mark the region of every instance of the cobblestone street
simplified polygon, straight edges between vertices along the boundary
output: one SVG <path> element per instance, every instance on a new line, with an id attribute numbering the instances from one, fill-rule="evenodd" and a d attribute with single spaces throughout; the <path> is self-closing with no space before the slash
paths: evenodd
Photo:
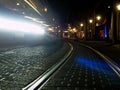
<path id="1" fill-rule="evenodd" d="M 7 51 L 6 49 L 1 49 L 0 56 L 0 89 L 5 90 L 20 90 L 39 76 L 48 69 L 55 64 L 66 54 L 69 49 L 68 45 L 62 41 L 59 40 L 53 43 L 48 46 L 49 45 L 40 45 L 35 46 L 25 47 L 10 49 L 8 47 Z"/>

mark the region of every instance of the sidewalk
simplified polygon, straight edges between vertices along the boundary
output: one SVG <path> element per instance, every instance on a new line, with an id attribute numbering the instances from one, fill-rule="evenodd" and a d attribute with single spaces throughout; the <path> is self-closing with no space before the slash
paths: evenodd
<path id="1" fill-rule="evenodd" d="M 89 45 L 94 48 L 99 47 L 104 48 L 108 48 L 114 50 L 115 52 L 118 51 L 120 52 L 120 43 L 112 43 L 104 41 L 80 41 L 78 42 L 83 43 Z"/>
<path id="2" fill-rule="evenodd" d="M 118 64 L 119 67 L 120 65 L 120 43 L 111 43 L 104 41 L 80 41 L 78 42 L 83 43 L 90 46 L 95 49 L 107 56 L 111 58 L 116 64 Z"/>

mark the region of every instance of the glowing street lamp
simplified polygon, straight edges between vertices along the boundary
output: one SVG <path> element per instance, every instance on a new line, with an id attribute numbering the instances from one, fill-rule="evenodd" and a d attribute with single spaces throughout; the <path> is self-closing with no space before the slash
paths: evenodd
<path id="1" fill-rule="evenodd" d="M 118 11 L 120 11 L 120 4 L 119 4 L 116 6 Z"/>
<path id="2" fill-rule="evenodd" d="M 90 27 L 89 26 L 89 31 L 90 39 L 92 39 L 92 31 L 93 27 L 92 22 L 93 24 L 93 19 L 89 19 Z"/>
<path id="3" fill-rule="evenodd" d="M 93 20 L 91 19 L 90 18 L 89 23 L 93 23 Z"/>
<path id="4" fill-rule="evenodd" d="M 99 26 L 100 22 L 99 21 L 101 20 L 101 16 L 99 14 L 96 18 L 98 22 L 97 21 L 96 26 Z"/>
<path id="5" fill-rule="evenodd" d="M 101 19 L 101 16 L 98 16 L 96 17 L 98 21 Z"/>
<path id="6" fill-rule="evenodd" d="M 49 10 L 45 7 L 44 10 L 46 12 Z"/>
<path id="7" fill-rule="evenodd" d="M 80 25 L 82 28 L 84 26 L 82 22 Z"/>
<path id="8" fill-rule="evenodd" d="M 77 32 L 76 28 L 73 28 L 73 33 L 76 33 Z"/>
<path id="9" fill-rule="evenodd" d="M 119 22 L 120 18 L 119 16 L 120 14 L 120 2 L 117 2 L 116 5 L 116 11 L 117 9 L 116 14 L 117 14 L 116 19 L 116 26 L 117 36 L 117 40 L 120 40 L 120 39 L 119 36 L 120 38 L 119 31 L 120 33 L 120 29 L 119 24 L 120 26 L 120 20 Z"/>

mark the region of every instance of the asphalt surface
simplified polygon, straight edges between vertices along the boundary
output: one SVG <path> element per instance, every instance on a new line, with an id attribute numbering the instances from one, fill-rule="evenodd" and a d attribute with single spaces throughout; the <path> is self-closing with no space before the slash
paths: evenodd
<path id="1" fill-rule="evenodd" d="M 24 87 L 30 83 L 52 66 L 60 61 L 63 56 L 69 51 L 69 47 L 64 41 L 57 39 L 56 40 L 40 45 L 42 44 L 38 44 L 27 46 L 20 46 L 12 47 L 0 48 L 0 90 L 20 90 Z"/>
<path id="2" fill-rule="evenodd" d="M 52 75 L 49 79 L 44 85 L 42 88 L 38 88 L 41 90 L 120 90 L 120 79 L 119 77 L 113 70 L 109 65 L 109 64 L 104 61 L 100 56 L 89 49 L 80 45 L 80 43 L 75 43 L 74 46 L 76 47 L 74 52 L 70 59 L 66 62 L 64 66 L 63 66 Z"/>

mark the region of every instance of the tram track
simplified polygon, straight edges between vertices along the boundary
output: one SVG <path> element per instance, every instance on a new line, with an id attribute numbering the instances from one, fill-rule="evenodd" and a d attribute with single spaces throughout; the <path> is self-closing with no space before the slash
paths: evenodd
<path id="1" fill-rule="evenodd" d="M 56 71 L 62 67 L 66 62 L 67 64 L 67 62 L 71 57 L 73 52 L 73 48 L 72 44 L 69 43 L 69 44 L 71 48 L 68 54 L 66 55 L 65 56 L 60 62 L 54 65 L 44 73 L 31 83 L 25 87 L 21 89 L 24 90 L 38 90 L 39 89 L 40 90 L 44 85 Z M 91 47 L 84 44 L 78 44 L 85 47 L 91 50 L 97 54 L 102 58 L 103 58 L 103 59 L 110 67 L 118 76 L 119 78 L 120 76 L 120 68 L 113 62 L 112 61 L 110 58 L 104 55 L 98 51 Z"/>
<path id="2" fill-rule="evenodd" d="M 47 79 L 57 70 L 69 59 L 71 54 L 73 50 L 73 46 L 69 43 L 68 43 L 70 47 L 70 50 L 69 51 L 63 58 L 60 62 L 54 65 L 46 71 L 36 79 L 25 87 L 21 89 L 24 90 L 35 90 L 39 87 L 41 87 L 44 83 L 44 81 L 45 83 Z"/>

